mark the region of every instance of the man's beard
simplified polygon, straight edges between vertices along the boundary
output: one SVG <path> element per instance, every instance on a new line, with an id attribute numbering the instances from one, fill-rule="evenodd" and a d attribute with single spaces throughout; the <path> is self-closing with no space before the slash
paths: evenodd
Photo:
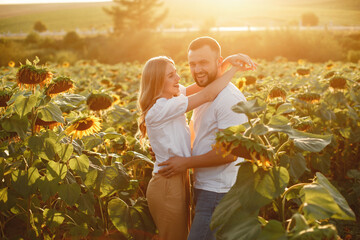
<path id="1" fill-rule="evenodd" d="M 195 73 L 194 78 L 194 79 L 197 85 L 201 87 L 205 87 L 209 84 L 215 80 L 216 80 L 217 72 L 218 71 L 211 73 L 206 72 L 205 73 L 207 76 L 207 82 L 203 83 L 200 83 L 197 78 Z M 202 72 L 198 74 L 203 74 L 204 72 Z"/>

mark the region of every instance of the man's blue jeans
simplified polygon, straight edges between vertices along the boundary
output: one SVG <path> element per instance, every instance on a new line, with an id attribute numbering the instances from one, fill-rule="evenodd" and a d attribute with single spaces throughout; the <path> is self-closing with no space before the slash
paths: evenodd
<path id="1" fill-rule="evenodd" d="M 210 229 L 210 224 L 213 212 L 220 201 L 225 194 L 226 193 L 219 193 L 198 189 L 194 189 L 196 206 L 195 209 L 195 216 L 193 220 L 189 235 L 187 240 L 214 240 L 216 239 L 213 233 Z"/>

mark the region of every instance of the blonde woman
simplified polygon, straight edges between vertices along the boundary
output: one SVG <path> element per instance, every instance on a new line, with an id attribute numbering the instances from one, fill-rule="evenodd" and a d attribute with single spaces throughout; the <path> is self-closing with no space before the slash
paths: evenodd
<path id="1" fill-rule="evenodd" d="M 186 120 L 185 113 L 207 102 L 212 101 L 223 88 L 227 85 L 238 70 L 244 70 L 245 67 L 233 67 L 216 80 L 204 88 L 201 88 L 194 84 L 186 88 L 179 84 L 180 77 L 177 73 L 173 60 L 163 56 L 159 56 L 148 60 L 143 69 L 139 96 L 139 105 L 141 112 L 139 120 L 139 128 L 142 139 L 148 136 L 150 144 L 155 154 L 156 160 L 154 165 L 153 176 L 149 183 L 146 195 L 151 213 L 159 232 L 160 239 L 165 240 L 186 240 L 188 233 L 188 221 L 185 184 L 186 186 L 186 172 L 166 178 L 157 173 L 160 168 L 158 165 L 173 156 L 191 156 L 190 133 Z M 250 59 L 245 55 L 233 55 L 229 57 L 223 63 L 222 59 L 216 62 L 216 68 L 223 69 L 229 65 L 239 61 L 246 64 L 251 67 L 245 69 L 253 69 L 254 65 Z M 213 74 L 204 70 L 202 77 Z"/>

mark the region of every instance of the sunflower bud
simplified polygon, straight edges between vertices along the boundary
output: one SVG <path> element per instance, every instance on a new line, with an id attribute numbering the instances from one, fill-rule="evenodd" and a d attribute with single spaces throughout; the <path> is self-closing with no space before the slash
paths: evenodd
<path id="1" fill-rule="evenodd" d="M 319 102 L 320 98 L 320 95 L 316 93 L 302 93 L 304 94 L 300 94 L 296 97 L 300 100 L 308 103 L 315 103 Z"/>
<path id="2" fill-rule="evenodd" d="M 330 87 L 332 87 L 334 89 L 346 89 L 346 78 L 339 76 L 335 76 L 330 79 Z"/>
<path id="3" fill-rule="evenodd" d="M 270 100 L 274 99 L 279 97 L 283 99 L 284 102 L 286 99 L 286 91 L 282 88 L 279 87 L 275 87 L 271 89 L 268 95 L 267 99 Z"/>
<path id="4" fill-rule="evenodd" d="M 302 76 L 306 76 L 310 75 L 310 69 L 308 68 L 299 68 L 296 70 L 296 74 Z"/>
<path id="5" fill-rule="evenodd" d="M 53 74 L 45 69 L 46 68 L 36 68 L 36 66 L 30 65 L 24 65 L 18 70 L 17 75 L 17 81 L 20 86 L 26 86 L 24 87 L 30 86 L 30 88 L 34 88 L 38 84 L 42 87 L 46 84 L 50 82 Z"/>
<path id="6" fill-rule="evenodd" d="M 90 109 L 94 111 L 98 111 L 107 109 L 112 106 L 113 101 L 112 97 L 108 95 L 103 93 L 97 94 L 92 93 L 87 99 L 87 104 Z"/>
<path id="7" fill-rule="evenodd" d="M 73 82 L 70 78 L 64 77 L 58 77 L 49 84 L 45 91 L 45 94 L 49 96 L 52 96 L 60 93 L 65 92 L 74 88 L 74 86 Z"/>

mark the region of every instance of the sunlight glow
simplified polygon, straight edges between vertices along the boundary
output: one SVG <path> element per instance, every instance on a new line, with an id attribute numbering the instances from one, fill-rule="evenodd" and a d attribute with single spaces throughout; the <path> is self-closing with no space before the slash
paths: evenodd
<path id="1" fill-rule="evenodd" d="M 0 5 L 21 4 L 38 4 L 55 3 L 69 3 L 88 2 L 110 2 L 113 0 L 0 0 Z"/>

